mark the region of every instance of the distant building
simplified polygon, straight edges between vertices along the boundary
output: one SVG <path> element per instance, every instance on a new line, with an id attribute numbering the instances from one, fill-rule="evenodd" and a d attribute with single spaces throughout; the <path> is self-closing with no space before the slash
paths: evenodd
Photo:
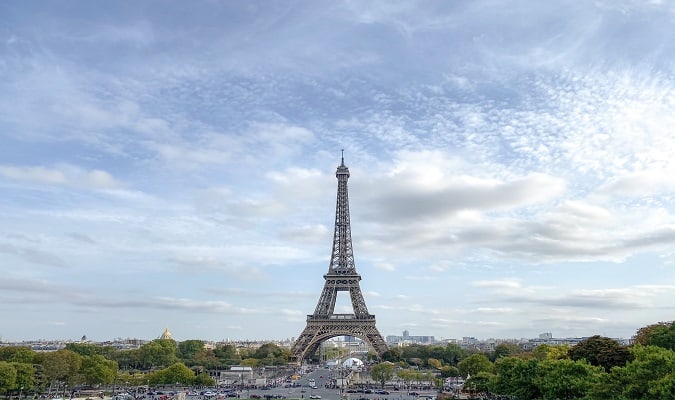
<path id="1" fill-rule="evenodd" d="M 413 336 L 408 333 L 410 331 L 404 330 L 402 336 L 390 335 L 386 337 L 386 342 L 391 345 L 399 345 L 422 344 L 427 345 L 435 343 L 435 339 L 434 336 Z"/>
<path id="2" fill-rule="evenodd" d="M 164 332 L 160 337 L 160 339 L 167 339 L 172 340 L 172 336 L 168 328 L 169 327 L 167 327 Z"/>

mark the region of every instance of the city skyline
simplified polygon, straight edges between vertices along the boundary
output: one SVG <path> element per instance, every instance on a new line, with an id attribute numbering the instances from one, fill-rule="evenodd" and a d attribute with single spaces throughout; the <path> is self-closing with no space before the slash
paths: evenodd
<path id="1" fill-rule="evenodd" d="M 628 338 L 641 327 L 673 318 L 675 290 L 675 134 L 675 5 L 659 1 L 534 2 L 524 1 L 390 2 L 313 2 L 155 1 L 98 3 L 76 1 L 9 1 L 0 3 L 0 201 L 0 338 L 6 342 L 44 338 L 104 340 L 121 337 L 152 339 L 168 326 L 177 340 L 267 339 L 297 337 L 315 307 L 330 262 L 337 184 L 334 174 L 343 150 L 349 173 L 349 197 L 354 258 L 365 300 L 383 336 L 407 332 L 439 338 L 526 338 L 550 331 L 557 337 L 602 336 Z M 340 297 L 336 312 L 349 312 L 349 299 Z"/>

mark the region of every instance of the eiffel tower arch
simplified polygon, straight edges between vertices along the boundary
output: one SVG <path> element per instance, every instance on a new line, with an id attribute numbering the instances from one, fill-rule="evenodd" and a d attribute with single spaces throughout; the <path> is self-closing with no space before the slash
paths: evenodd
<path id="1" fill-rule="evenodd" d="M 338 183 L 334 234 L 331 258 L 328 272 L 324 275 L 325 283 L 317 305 L 313 314 L 307 316 L 307 325 L 292 347 L 293 358 L 296 362 L 300 362 L 315 353 L 321 343 L 333 337 L 350 335 L 361 339 L 372 347 L 379 357 L 387 350 L 387 346 L 375 324 L 375 315 L 369 313 L 360 288 L 361 277 L 356 271 L 352 246 L 347 182 L 350 174 L 342 156 L 341 163 L 336 172 Z M 353 314 L 335 314 L 334 310 L 337 298 L 338 292 L 348 292 L 350 297 L 353 310 Z"/>

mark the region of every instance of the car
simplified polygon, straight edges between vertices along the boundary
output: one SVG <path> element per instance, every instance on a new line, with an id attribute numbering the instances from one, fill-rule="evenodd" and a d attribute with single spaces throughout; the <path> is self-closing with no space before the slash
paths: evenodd
<path id="1" fill-rule="evenodd" d="M 321 396 L 319 395 L 311 395 L 310 394 L 309 399 L 321 399 Z"/>

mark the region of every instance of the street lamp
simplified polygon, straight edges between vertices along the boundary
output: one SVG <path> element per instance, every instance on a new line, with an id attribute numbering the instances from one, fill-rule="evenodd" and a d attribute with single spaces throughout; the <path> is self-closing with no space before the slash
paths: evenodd
<path id="1" fill-rule="evenodd" d="M 19 400 L 21 400 L 22 396 L 23 386 L 21 386 L 20 389 L 19 396 Z"/>

